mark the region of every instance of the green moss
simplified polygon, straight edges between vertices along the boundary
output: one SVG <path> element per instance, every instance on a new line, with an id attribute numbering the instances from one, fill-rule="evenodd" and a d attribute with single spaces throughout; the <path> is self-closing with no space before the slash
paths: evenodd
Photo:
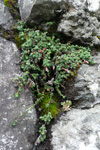
<path id="1" fill-rule="evenodd" d="M 10 40 L 16 43 L 17 47 L 20 48 L 21 48 L 21 45 L 26 41 L 21 40 L 20 36 L 19 38 L 19 33 L 15 31 L 11 30 L 9 33 L 9 31 L 5 31 L 2 27 L 0 30 L 1 32 L 2 30 L 2 37 L 8 40 Z"/>
<path id="2" fill-rule="evenodd" d="M 92 33 L 92 36 L 96 36 L 96 33 Z"/>
<path id="3" fill-rule="evenodd" d="M 21 46 L 25 41 L 22 41 L 20 37 L 19 38 L 19 34 L 16 33 L 15 38 L 17 47 L 20 48 Z"/>
<path id="4" fill-rule="evenodd" d="M 17 2 L 14 0 L 4 0 L 4 5 L 7 6 L 12 16 L 16 19 L 20 19 L 19 11 Z"/>
<path id="5" fill-rule="evenodd" d="M 6 38 L 8 36 L 7 32 L 4 32 L 4 37 Z"/>
<path id="6" fill-rule="evenodd" d="M 98 36 L 97 37 L 100 41 L 100 36 Z"/>
<path id="7" fill-rule="evenodd" d="M 17 5 L 16 1 L 12 0 L 4 0 L 4 5 L 8 7 L 9 9 L 13 9 L 14 11 L 15 13 L 16 11 L 15 7 L 14 9 L 15 5 Z"/>
<path id="8" fill-rule="evenodd" d="M 14 33 L 15 35 L 16 44 L 19 49 L 21 46 L 25 41 L 26 38 L 28 41 L 29 37 L 26 33 L 24 34 L 25 38 L 23 41 L 19 35 L 19 33 Z"/>
<path id="9" fill-rule="evenodd" d="M 93 17 L 94 15 L 94 13 L 92 12 L 90 12 L 90 16 Z"/>
<path id="10" fill-rule="evenodd" d="M 5 31 L 6 30 L 1 27 L 0 28 L 0 32 L 2 33 L 2 37 L 6 39 L 9 39 L 11 37 L 10 32 L 9 34 L 7 30 Z"/>
<path id="11" fill-rule="evenodd" d="M 49 113 L 48 112 L 48 107 L 47 107 L 49 104 L 49 112 L 51 112 L 51 113 L 54 119 L 55 117 L 56 119 L 57 114 L 61 111 L 58 100 L 59 100 L 59 95 L 57 94 L 53 94 L 51 101 L 51 104 L 50 101 L 50 93 L 49 92 L 45 92 L 44 94 L 44 98 L 40 105 L 41 109 L 42 109 L 42 113 L 45 114 Z"/>
<path id="12" fill-rule="evenodd" d="M 8 7 L 8 8 L 12 8 L 11 1 L 12 0 L 4 0 L 4 5 Z M 13 3 L 13 0 L 12 1 Z"/>

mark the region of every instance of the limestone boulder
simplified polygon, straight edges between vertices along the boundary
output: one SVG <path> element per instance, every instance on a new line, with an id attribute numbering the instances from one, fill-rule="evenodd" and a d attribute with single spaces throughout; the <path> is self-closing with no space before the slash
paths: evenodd
<path id="1" fill-rule="evenodd" d="M 27 0 L 29 1 L 25 0 L 20 0 L 18 1 L 20 10 L 21 18 L 25 20 L 26 21 L 28 21 L 31 25 L 34 24 L 40 24 L 42 22 L 46 22 L 51 20 L 56 19 L 57 15 L 61 14 L 64 11 L 68 9 L 68 5 L 67 0 Z"/>
<path id="2" fill-rule="evenodd" d="M 14 21 L 11 15 L 8 10 L 8 8 L 4 5 L 4 1 L 2 0 L 0 0 L 0 26 L 3 28 L 7 30 L 11 29 L 12 25 L 13 27 Z"/>
<path id="3" fill-rule="evenodd" d="M 88 42 L 88 44 L 93 43 L 96 45 L 100 45 L 100 0 L 95 0 L 97 1 L 91 0 L 69 0 L 70 6 L 68 11 L 64 14 L 62 19 L 59 25 L 58 26 L 58 30 L 59 32 L 63 32 L 66 35 L 72 37 L 72 42 L 73 40 L 74 39 L 81 39 L 83 41 Z"/>
<path id="4" fill-rule="evenodd" d="M 66 115 L 61 116 L 60 120 L 54 125 L 52 127 L 52 138 L 51 142 L 53 146 L 53 150 L 100 150 L 100 114 L 100 105 L 98 105 L 93 108 L 89 109 L 83 109 L 85 110 L 79 109 L 73 109 L 65 114 Z"/>
<path id="5" fill-rule="evenodd" d="M 18 121 L 15 127 L 12 126 L 12 124 L 16 118 L 24 112 L 31 106 L 33 105 L 33 103 L 31 91 L 23 89 L 22 92 L 22 93 L 18 99 L 15 98 L 14 95 L 17 90 L 14 86 L 14 78 L 16 78 L 21 75 L 20 66 L 16 65 L 16 64 L 20 59 L 20 55 L 19 51 L 14 43 L 6 40 L 0 37 L 0 150 L 27 150 L 32 148 L 32 143 L 29 142 L 28 137 L 34 138 L 31 140 L 33 141 L 34 139 L 35 129 L 35 125 L 37 117 L 36 116 L 36 112 L 34 108 L 30 109 L 26 115 L 27 116 L 22 116 Z"/>
<path id="6" fill-rule="evenodd" d="M 75 104 L 71 109 L 71 110 L 63 114 L 59 119 L 55 125 L 53 125 L 51 130 L 52 132 L 52 138 L 51 142 L 53 146 L 53 150 L 99 150 L 100 148 L 99 139 L 100 141 L 100 124 L 99 126 L 100 120 L 100 73 L 100 53 L 97 54 L 99 55 L 94 56 L 95 65 L 91 66 L 84 64 L 80 67 L 77 78 L 76 79 L 74 89 L 75 91 L 71 94 L 75 94 L 74 96 L 74 100 L 76 100 L 77 104 L 75 109 Z"/>
<path id="7" fill-rule="evenodd" d="M 95 65 L 92 66 L 85 64 L 82 65 L 79 70 L 78 75 L 75 82 L 74 89 L 75 93 L 74 98 L 74 100 L 78 101 L 78 108 L 90 108 L 99 103 L 100 103 L 100 54 L 99 52 L 97 56 L 94 56 Z"/>

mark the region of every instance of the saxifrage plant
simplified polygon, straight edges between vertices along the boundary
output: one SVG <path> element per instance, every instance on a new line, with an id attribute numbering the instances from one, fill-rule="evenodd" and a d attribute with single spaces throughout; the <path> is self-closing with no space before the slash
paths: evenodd
<path id="1" fill-rule="evenodd" d="M 65 89 L 65 82 L 71 77 L 75 76 L 76 73 L 78 68 L 79 68 L 82 63 L 94 64 L 90 51 L 91 51 L 89 47 L 84 47 L 76 45 L 71 45 L 70 43 L 64 44 L 60 43 L 60 39 L 56 39 L 54 35 L 53 36 L 49 36 L 48 37 L 47 32 L 42 32 L 38 30 L 28 29 L 30 28 L 25 27 L 25 23 L 21 22 L 19 22 L 17 26 L 17 28 L 19 31 L 19 36 L 23 42 L 21 46 L 22 53 L 21 54 L 21 68 L 23 71 L 23 73 L 21 77 L 19 77 L 19 87 L 18 92 L 14 93 L 16 98 L 21 94 L 21 88 L 23 84 L 25 87 L 29 87 L 32 89 L 34 101 L 34 105 L 35 107 L 38 103 L 42 107 L 41 103 L 45 101 L 44 97 L 46 92 L 49 93 L 50 97 L 45 106 L 46 110 L 44 115 L 39 118 L 44 122 L 39 131 L 41 135 L 41 141 L 43 141 L 46 137 L 46 124 L 47 126 L 54 117 L 53 116 L 52 111 L 50 111 L 51 103 L 55 106 L 55 109 L 57 107 L 54 98 L 53 100 L 53 95 L 56 91 L 63 99 L 67 98 L 62 93 L 62 88 Z M 54 111 L 56 111 L 60 108 L 58 108 Z"/>

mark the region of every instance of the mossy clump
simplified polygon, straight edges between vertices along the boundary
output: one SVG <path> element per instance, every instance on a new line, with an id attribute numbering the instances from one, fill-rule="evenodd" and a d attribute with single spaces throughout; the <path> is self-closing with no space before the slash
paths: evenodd
<path id="1" fill-rule="evenodd" d="M 96 33 L 92 33 L 92 36 L 96 36 Z"/>
<path id="2" fill-rule="evenodd" d="M 97 37 L 100 41 L 100 36 L 98 36 Z"/>
<path id="3" fill-rule="evenodd" d="M 20 19 L 19 10 L 17 1 L 13 0 L 4 0 L 4 5 L 7 6 L 10 12 L 14 19 Z"/>
<path id="4" fill-rule="evenodd" d="M 53 93 L 53 95 L 50 101 L 50 93 L 49 92 L 45 92 L 44 95 L 44 97 L 40 105 L 40 107 L 42 110 L 43 115 L 46 114 L 47 116 L 48 112 L 48 108 L 49 108 L 49 112 L 52 114 L 53 118 L 57 118 L 56 117 L 61 110 L 60 108 L 59 101 L 59 95 L 57 93 Z"/>
<path id="5" fill-rule="evenodd" d="M 18 33 L 15 34 L 15 39 L 17 47 L 20 48 L 21 46 L 24 42 L 23 39 L 22 41 Z"/>
<path id="6" fill-rule="evenodd" d="M 4 0 L 4 5 L 8 7 L 8 8 L 12 8 L 12 4 L 15 4 L 17 2 L 13 0 Z"/>
<path id="7" fill-rule="evenodd" d="M 92 12 L 90 12 L 90 16 L 93 17 L 94 15 L 94 13 Z"/>

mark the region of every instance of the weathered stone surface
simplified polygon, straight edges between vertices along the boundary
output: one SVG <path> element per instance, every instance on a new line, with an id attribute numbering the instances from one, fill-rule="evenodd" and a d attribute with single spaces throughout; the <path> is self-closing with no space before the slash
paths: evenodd
<path id="1" fill-rule="evenodd" d="M 76 93 L 75 100 L 78 100 L 78 107 L 76 108 L 72 108 L 71 111 L 68 112 L 64 115 L 60 117 L 60 119 L 56 124 L 52 126 L 52 139 L 51 141 L 53 146 L 53 150 L 100 150 L 100 142 L 99 144 L 100 138 L 100 54 L 99 52 L 97 56 L 94 56 L 94 61 L 97 63 L 93 66 L 90 66 L 85 64 L 84 63 L 80 69 L 79 68 L 78 76 L 75 83 L 75 87 L 74 87 L 77 92 Z"/>
<path id="2" fill-rule="evenodd" d="M 100 45 L 100 4 L 99 6 L 100 0 L 96 0 L 94 3 L 94 0 L 51 0 L 23 0 L 19 0 L 19 6 L 20 10 L 21 18 L 28 22 L 30 24 L 40 24 L 41 22 L 45 22 L 50 21 L 54 19 L 56 20 L 57 16 L 64 14 L 59 25 L 57 30 L 60 32 L 62 32 L 68 36 L 70 36 L 74 39 L 81 39 L 88 42 L 89 45 L 91 42 L 97 45 Z"/>
<path id="3" fill-rule="evenodd" d="M 23 0 L 19 0 L 18 2 L 20 10 L 20 14 L 22 19 L 27 19 L 29 16 L 31 12 L 31 10 L 35 2 L 34 0 L 30 0 L 26 1 L 28 0 L 21 1 Z"/>
<path id="4" fill-rule="evenodd" d="M 52 130 L 52 138 L 53 150 L 100 150 L 100 114 L 100 105 L 96 106 L 94 108 L 82 110 L 80 109 L 73 109 L 70 111 L 65 115 L 60 118 L 60 121 L 57 122 L 57 124 L 53 125 Z"/>
<path id="5" fill-rule="evenodd" d="M 92 43 L 91 42 L 97 45 L 100 45 L 100 39 L 99 41 L 100 31 L 100 4 L 99 6 L 100 0 L 98 0 L 94 2 L 94 0 L 93 1 L 89 0 L 85 1 L 87 0 L 69 0 L 70 4 L 70 7 L 67 13 L 63 15 L 63 18 L 60 23 L 58 27 L 58 31 L 61 32 L 62 32 L 68 36 L 70 36 L 74 39 L 83 39 L 81 40 L 86 41 L 90 43 Z"/>
<path id="6" fill-rule="evenodd" d="M 67 10 L 68 8 L 68 3 L 66 3 L 66 0 L 27 0 L 29 1 L 25 0 L 19 0 L 19 6 L 20 10 L 21 18 L 27 21 L 31 24 L 38 24 L 44 21 L 49 21 L 55 18 L 56 18 L 56 16 L 64 10 Z"/>
<path id="7" fill-rule="evenodd" d="M 76 92 L 74 99 L 75 100 L 79 100 L 80 102 L 78 104 L 78 108 L 92 107 L 96 104 L 100 103 L 100 54 L 99 52 L 97 56 L 94 56 L 95 65 L 91 66 L 89 65 L 83 64 L 79 70 L 78 75 L 76 79 L 75 86 L 74 84 L 74 89 Z"/>
<path id="8" fill-rule="evenodd" d="M 28 136 L 33 134 L 34 135 L 35 130 L 34 126 L 36 122 L 36 113 L 35 109 L 30 110 L 26 115 L 25 117 L 20 118 L 16 127 L 12 127 L 12 124 L 15 118 L 20 114 L 33 105 L 31 92 L 27 91 L 23 89 L 21 96 L 17 99 L 15 99 L 14 94 L 16 91 L 16 90 L 13 83 L 14 79 L 15 78 L 19 76 L 21 72 L 20 71 L 20 67 L 15 63 L 19 61 L 20 55 L 18 50 L 15 44 L 0 37 L 0 150 L 28 150 L 33 147 L 32 146 L 28 141 Z"/>
<path id="9" fill-rule="evenodd" d="M 1 26 L 5 29 L 10 29 L 12 26 L 14 22 L 14 21 L 8 10 L 9 9 L 5 6 L 3 1 L 1 0 L 0 1 L 0 26 Z"/>
<path id="10" fill-rule="evenodd" d="M 86 7 L 87 5 L 88 10 L 92 12 L 97 12 L 99 10 L 100 6 L 100 0 L 69 0 L 69 2 L 73 3 L 73 6 L 77 9 L 80 7 Z"/>

